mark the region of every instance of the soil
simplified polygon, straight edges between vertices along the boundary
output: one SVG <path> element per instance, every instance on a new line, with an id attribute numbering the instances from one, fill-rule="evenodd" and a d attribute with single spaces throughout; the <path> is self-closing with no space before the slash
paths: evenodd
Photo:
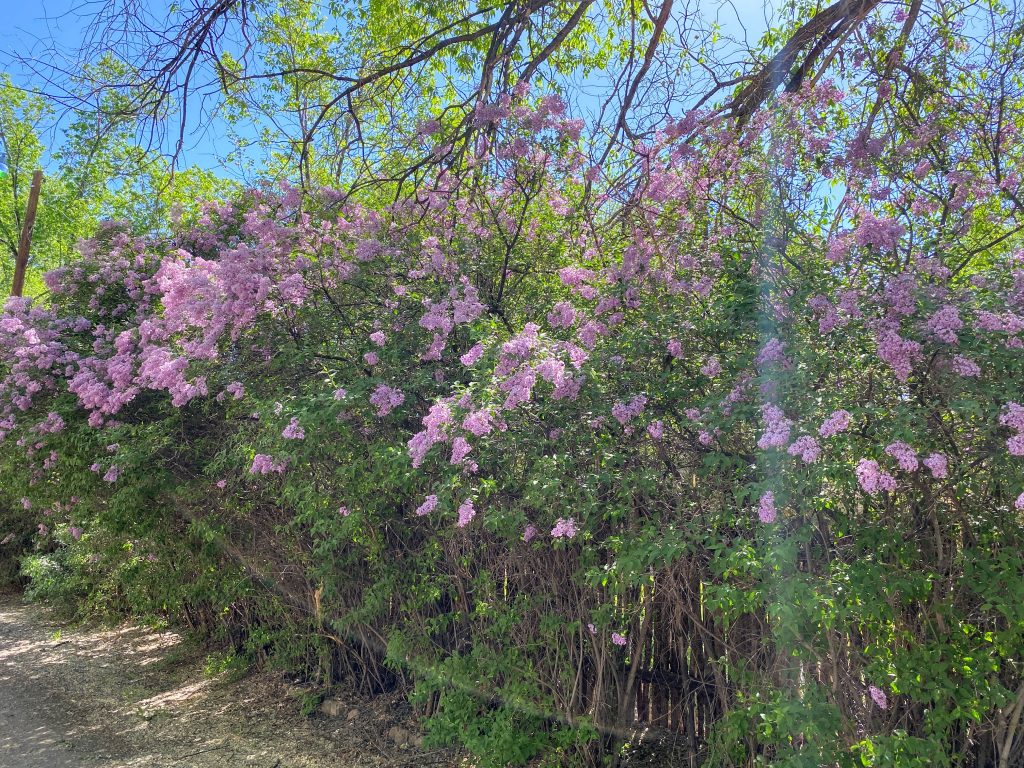
<path id="1" fill-rule="evenodd" d="M 257 672 L 238 678 L 225 673 L 212 677 L 204 672 L 204 659 L 174 634 L 132 625 L 110 628 L 61 626 L 50 612 L 12 597 L 0 597 L 0 768 L 325 768 L 377 768 L 406 766 L 444 768 L 468 765 L 450 750 L 424 750 L 413 745 L 419 740 L 407 706 L 400 700 L 332 694 L 331 709 L 345 714 L 301 716 L 297 689 L 275 673 Z"/>

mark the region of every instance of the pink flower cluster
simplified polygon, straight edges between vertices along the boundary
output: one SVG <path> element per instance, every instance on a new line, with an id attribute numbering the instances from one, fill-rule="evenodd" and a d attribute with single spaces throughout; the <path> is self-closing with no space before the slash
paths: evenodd
<path id="1" fill-rule="evenodd" d="M 41 434 L 55 434 L 61 432 L 65 427 L 65 423 L 62 417 L 57 412 L 50 412 L 47 416 L 46 420 L 37 425 L 36 430 Z"/>
<path id="2" fill-rule="evenodd" d="M 463 436 L 457 436 L 452 442 L 452 451 L 450 459 L 450 464 L 455 465 L 461 464 L 472 449 L 470 444 Z"/>
<path id="3" fill-rule="evenodd" d="M 643 413 L 647 402 L 647 397 L 643 395 L 637 395 L 627 402 L 616 402 L 611 409 L 611 414 L 622 426 L 626 426 L 629 422 Z"/>
<path id="4" fill-rule="evenodd" d="M 475 510 L 471 499 L 467 499 L 458 507 L 458 519 L 457 523 L 458 527 L 463 528 L 467 526 L 476 515 L 476 510 Z"/>
<path id="5" fill-rule="evenodd" d="M 477 343 L 468 351 L 460 357 L 460 361 L 464 367 L 470 367 L 480 360 L 484 351 L 484 347 L 483 343 Z"/>
<path id="6" fill-rule="evenodd" d="M 445 402 L 433 404 L 422 421 L 424 428 L 410 439 L 407 444 L 409 454 L 412 460 L 412 465 L 415 469 L 421 465 L 432 446 L 448 439 L 447 429 L 452 423 L 452 413 L 451 406 Z"/>
<path id="7" fill-rule="evenodd" d="M 578 532 L 577 524 L 573 518 L 558 518 L 550 533 L 553 538 L 574 538 Z"/>
<path id="8" fill-rule="evenodd" d="M 852 422 L 852 417 L 850 413 L 842 408 L 838 410 L 833 411 L 821 425 L 818 430 L 820 435 L 825 438 L 831 437 L 838 433 L 846 431 Z"/>
<path id="9" fill-rule="evenodd" d="M 710 355 L 700 369 L 701 373 L 707 377 L 712 378 L 720 374 L 723 369 L 718 357 Z"/>
<path id="10" fill-rule="evenodd" d="M 946 304 L 930 317 L 926 324 L 926 329 L 938 339 L 947 344 L 957 344 L 959 340 L 956 333 L 965 326 L 956 307 Z"/>
<path id="11" fill-rule="evenodd" d="M 547 316 L 548 323 L 555 328 L 568 328 L 572 326 L 576 318 L 576 313 L 574 308 L 571 303 L 564 301 L 556 303 Z"/>
<path id="12" fill-rule="evenodd" d="M 1014 456 L 1024 456 L 1024 406 L 1012 401 L 1007 403 L 1005 412 L 1000 415 L 998 422 L 1016 433 L 1007 440 L 1007 447 L 1010 454 Z"/>
<path id="13" fill-rule="evenodd" d="M 933 477 L 937 479 L 946 478 L 948 473 L 948 459 L 943 453 L 933 453 L 921 461 L 930 471 Z"/>
<path id="14" fill-rule="evenodd" d="M 884 330 L 879 334 L 877 345 L 879 358 L 891 367 L 897 378 L 901 381 L 907 381 L 912 371 L 914 362 L 921 357 L 921 346 L 918 342 L 902 338 L 899 334 L 892 330 Z"/>
<path id="15" fill-rule="evenodd" d="M 883 491 L 891 492 L 896 490 L 896 480 L 889 474 L 881 469 L 876 461 L 864 458 L 856 466 L 856 475 L 858 482 L 863 490 L 870 495 L 874 496 Z"/>
<path id="16" fill-rule="evenodd" d="M 275 461 L 271 456 L 264 454 L 256 454 L 249 471 L 253 474 L 259 474 L 282 473 L 286 470 L 284 463 Z"/>
<path id="17" fill-rule="evenodd" d="M 886 453 L 896 459 L 901 469 L 907 472 L 913 472 L 917 470 L 919 466 L 919 460 L 913 448 L 904 442 L 900 441 L 896 441 L 888 445 L 885 450 Z"/>
<path id="18" fill-rule="evenodd" d="M 817 441 L 811 436 L 805 435 L 798 438 L 791 444 L 787 450 L 788 455 L 798 456 L 807 464 L 813 463 L 820 455 L 821 449 Z"/>
<path id="19" fill-rule="evenodd" d="M 435 510 L 439 503 L 437 495 L 431 494 L 426 497 L 422 504 L 420 504 L 415 511 L 416 516 L 424 516 L 429 514 Z"/>
<path id="20" fill-rule="evenodd" d="M 405 397 L 404 393 L 400 390 L 384 384 L 379 384 L 369 398 L 369 402 L 376 407 L 376 415 L 379 417 L 384 417 L 397 407 L 404 403 Z"/>
<path id="21" fill-rule="evenodd" d="M 856 243 L 861 246 L 871 246 L 881 249 L 893 250 L 898 242 L 904 231 L 903 225 L 891 219 L 880 219 L 869 212 L 863 212 L 858 226 L 854 232 Z"/>
<path id="22" fill-rule="evenodd" d="M 766 404 L 761 407 L 762 417 L 764 421 L 764 431 L 756 444 L 763 450 L 782 447 L 788 442 L 791 430 L 792 422 L 785 415 L 781 408 L 773 404 Z"/>
<path id="23" fill-rule="evenodd" d="M 880 709 L 887 709 L 888 704 L 885 692 L 877 686 L 871 685 L 869 688 L 869 693 L 871 698 Z"/>
<path id="24" fill-rule="evenodd" d="M 981 376 L 981 370 L 979 365 L 975 361 L 968 357 L 961 355 L 956 355 L 953 359 L 951 365 L 953 371 L 962 377 L 975 378 Z"/>
<path id="25" fill-rule="evenodd" d="M 291 440 L 305 440 L 305 432 L 298 420 L 299 419 L 293 417 L 282 432 L 282 437 Z"/>

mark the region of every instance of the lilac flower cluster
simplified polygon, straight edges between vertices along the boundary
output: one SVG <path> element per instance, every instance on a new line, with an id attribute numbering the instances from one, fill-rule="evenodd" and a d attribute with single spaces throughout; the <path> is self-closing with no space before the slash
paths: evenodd
<path id="1" fill-rule="evenodd" d="M 823 438 L 828 438 L 847 430 L 852 422 L 852 417 L 850 413 L 844 409 L 840 409 L 832 412 L 819 428 L 819 433 Z"/>
<path id="2" fill-rule="evenodd" d="M 467 499 L 458 507 L 458 519 L 457 523 L 458 527 L 463 528 L 467 526 L 476 515 L 476 510 L 475 510 L 471 499 Z"/>
<path id="3" fill-rule="evenodd" d="M 264 454 L 256 454 L 249 471 L 253 474 L 258 474 L 283 473 L 285 470 L 285 464 L 274 460 L 271 456 Z"/>
<path id="4" fill-rule="evenodd" d="M 577 524 L 573 518 L 559 518 L 556 522 L 550 533 L 553 538 L 574 538 L 578 532 Z"/>
<path id="5" fill-rule="evenodd" d="M 306 435 L 304 430 L 297 419 L 293 417 L 282 432 L 282 437 L 291 440 L 304 440 Z"/>
<path id="6" fill-rule="evenodd" d="M 425 498 L 422 504 L 420 504 L 415 511 L 416 516 L 426 516 L 435 510 L 439 502 L 437 495 L 431 494 Z"/>
<path id="7" fill-rule="evenodd" d="M 817 460 L 821 452 L 821 449 L 817 441 L 809 435 L 805 435 L 798 438 L 791 444 L 787 450 L 788 455 L 799 456 L 805 463 L 810 464 Z"/>
<path id="8" fill-rule="evenodd" d="M 781 408 L 773 404 L 766 404 L 761 407 L 762 417 L 764 421 L 764 431 L 756 444 L 763 450 L 785 446 L 789 439 L 792 423 L 785 415 Z"/>
<path id="9" fill-rule="evenodd" d="M 1007 447 L 1010 454 L 1014 456 L 1024 456 L 1024 406 L 1010 400 L 1006 405 L 1006 411 L 999 416 L 999 423 L 1011 429 L 1015 434 L 1007 440 Z"/>
<path id="10" fill-rule="evenodd" d="M 944 454 L 936 452 L 923 459 L 922 462 L 930 471 L 933 477 L 937 479 L 946 478 L 948 473 L 948 459 Z"/>
<path id="11" fill-rule="evenodd" d="M 907 472 L 915 472 L 919 467 L 919 460 L 913 448 L 904 442 L 900 441 L 896 441 L 888 445 L 885 450 L 886 453 L 896 459 L 901 469 Z"/>
<path id="12" fill-rule="evenodd" d="M 861 459 L 855 470 L 858 482 L 863 490 L 870 495 L 874 496 L 883 491 L 891 492 L 896 490 L 896 480 L 889 474 L 881 469 L 876 461 L 867 459 Z"/>
<path id="13" fill-rule="evenodd" d="M 404 403 L 405 397 L 404 393 L 400 390 L 384 384 L 379 384 L 371 395 L 369 399 L 370 404 L 376 407 L 376 415 L 379 417 L 384 417 L 397 407 Z"/>
<path id="14" fill-rule="evenodd" d="M 616 402 L 613 406 L 611 410 L 612 415 L 622 426 L 626 426 L 629 422 L 643 413 L 647 402 L 647 397 L 643 395 L 637 395 L 627 402 Z"/>

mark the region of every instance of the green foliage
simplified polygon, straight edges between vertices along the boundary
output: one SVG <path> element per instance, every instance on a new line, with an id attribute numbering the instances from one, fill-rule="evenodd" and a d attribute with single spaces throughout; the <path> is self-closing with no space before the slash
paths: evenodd
<path id="1" fill-rule="evenodd" d="M 44 210 L 74 217 L 67 231 L 42 218 L 40 234 L 51 245 L 114 215 L 165 237 L 133 241 L 126 226 L 107 226 L 91 241 L 72 290 L 49 297 L 56 312 L 103 327 L 66 334 L 69 350 L 85 358 L 121 333 L 141 339 L 123 278 L 100 277 L 106 263 L 136 247 L 147 279 L 161 264 L 181 270 L 181 293 L 208 288 L 213 270 L 239 251 L 280 256 L 271 269 L 233 275 L 217 290 L 259 294 L 250 319 L 187 362 L 189 379 L 209 385 L 209 394 L 175 408 L 158 386 L 142 387 L 98 430 L 66 389 L 31 407 L 20 432 L 36 441 L 49 410 L 67 415 L 67 428 L 44 438 L 60 461 L 32 475 L 21 443 L 0 451 L 0 535 L 13 532 L 2 557 L 23 560 L 29 595 L 84 615 L 136 615 L 180 622 L 221 643 L 207 665 L 211 675 L 260 664 L 296 672 L 322 687 L 300 703 L 310 713 L 324 690 L 347 676 L 366 693 L 407 687 L 426 712 L 429 743 L 463 745 L 481 766 L 590 763 L 617 752 L 634 726 L 675 729 L 709 766 L 989 766 L 1019 693 L 1024 642 L 1024 525 L 1013 501 L 1022 490 L 1019 461 L 1006 450 L 1005 404 L 1023 399 L 1020 345 L 976 327 L 980 312 L 1004 313 L 1016 284 L 1019 204 L 991 183 L 991 126 L 960 107 L 988 96 L 941 57 L 930 75 L 904 71 L 900 98 L 879 102 L 887 141 L 867 153 L 852 103 L 871 114 L 877 86 L 850 77 L 851 99 L 787 97 L 757 116 L 762 132 L 722 131 L 649 150 L 640 179 L 611 212 L 591 204 L 623 192 L 614 186 L 594 194 L 570 137 L 514 136 L 545 156 L 506 151 L 506 176 L 488 187 L 486 166 L 435 208 L 393 200 L 390 182 L 343 205 L 330 192 L 242 193 L 198 170 L 176 174 L 132 145 L 123 126 L 99 133 L 85 117 L 74 123 Z M 312 2 L 291 0 L 258 24 L 269 67 L 290 69 L 286 78 L 224 81 L 236 125 L 273 121 L 258 137 L 272 178 L 299 174 L 309 187 L 362 174 L 332 163 L 351 142 L 351 114 L 335 114 L 313 147 L 304 120 L 339 87 L 334 74 L 364 57 L 383 66 L 438 24 L 480 29 L 498 10 L 467 21 L 452 4 L 382 0 L 338 10 L 352 29 L 331 29 Z M 403 141 L 458 90 L 441 75 L 469 76 L 489 41 L 482 35 L 413 72 L 385 78 L 357 100 L 366 135 Z M 440 233 L 446 258 L 479 290 L 483 315 L 452 327 L 443 359 L 427 359 L 422 307 L 459 295 L 456 280 L 412 277 Z M 579 396 L 557 398 L 542 374 L 526 402 L 507 408 L 506 349 L 533 322 L 549 364 L 571 348 Z M 414 469 L 408 446 L 431 406 L 444 403 L 459 421 L 475 408 L 502 422 L 472 447 L 472 470 L 439 446 Z M 612 26 L 634 24 L 626 8 L 610 3 L 607 30 L 587 19 L 550 61 L 558 73 L 585 72 L 627 53 Z M 811 461 L 760 443 L 768 402 L 784 407 L 796 435 L 813 436 L 830 411 L 849 408 L 852 423 Z M 948 458 L 949 473 L 907 469 L 885 494 L 865 489 L 854 468 L 898 440 Z M 2 135 L 30 165 L 43 156 L 36 129 L 46 105 L 7 87 L 0 105 Z M 953 375 L 950 351 L 922 330 L 944 303 L 970 296 L 956 352 L 985 363 L 985 376 Z M 898 249 L 853 242 L 857 206 L 912 224 Z M 902 378 L 877 352 L 887 322 L 927 351 Z M 194 305 L 162 351 L 185 356 L 214 310 Z M 824 332 L 809 303 L 849 291 L 856 299 L 837 332 Z M 850 52 L 883 63 L 895 40 L 880 21 Z M 300 261 L 305 295 L 290 302 L 260 294 Z M 558 275 L 567 267 L 594 269 L 595 310 Z M 911 321 L 891 311 L 889 293 L 904 274 L 916 280 Z M 955 213 L 953 172 L 992 193 Z M 385 381 L 403 389 L 403 407 L 382 415 L 367 404 Z M 619 420 L 614 409 L 642 392 L 647 422 Z M 574 302 L 582 317 L 561 328 L 545 315 L 557 302 Z M 19 507 L 24 496 L 55 523 L 47 536 L 32 537 L 39 513 Z M 786 347 L 785 365 L 756 362 L 770 339 Z M 479 514 L 468 528 L 453 525 L 457 507 L 471 497 Z M 258 453 L 288 466 L 284 473 L 249 472 Z M 770 490 L 779 518 L 757 523 L 756 507 Z M 405 145 L 377 162 L 400 170 L 415 149 Z M 538 26 L 556 30 L 572 8 L 556 4 Z M 146 318 L 150 328 L 171 313 L 171 292 Z M 477 342 L 486 348 L 476 368 L 456 361 Z M 309 429 L 309 440 L 285 439 L 290 418 Z M 53 245 L 36 266 L 59 265 L 68 255 Z M 8 208 L 17 211 L 25 192 L 10 179 Z M 580 527 L 571 538 L 550 533 L 568 517 Z M 508 56 L 520 64 L 536 45 L 532 37 Z M 583 319 L 603 325 L 581 349 Z M 782 30 L 770 30 L 762 54 L 783 44 Z M 428 493 L 439 498 L 433 513 L 415 515 Z M 378 349 L 365 340 L 377 329 L 391 338 Z M 414 104 L 395 109 L 395 93 L 414 94 Z M 197 200 L 223 194 L 229 204 L 204 207 Z M 442 116 L 445 130 L 460 124 L 464 112 Z M 943 21 L 937 43 L 956 41 Z M 960 100 L 936 96 L 956 83 Z M 115 462 L 122 480 L 102 479 Z M 363 245 L 383 256 L 353 257 Z M 225 396 L 240 381 L 245 397 Z M 224 53 L 225 72 L 241 66 Z"/>

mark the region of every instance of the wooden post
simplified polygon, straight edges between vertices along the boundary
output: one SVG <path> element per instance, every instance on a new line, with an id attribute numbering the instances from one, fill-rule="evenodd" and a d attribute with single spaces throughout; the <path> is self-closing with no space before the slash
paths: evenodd
<path id="1" fill-rule="evenodd" d="M 42 180 L 42 170 L 36 170 L 33 175 L 25 216 L 19 241 L 11 292 L 11 296 L 21 296 L 23 292 L 25 274 L 29 255 L 32 233 L 34 226 Z"/>

